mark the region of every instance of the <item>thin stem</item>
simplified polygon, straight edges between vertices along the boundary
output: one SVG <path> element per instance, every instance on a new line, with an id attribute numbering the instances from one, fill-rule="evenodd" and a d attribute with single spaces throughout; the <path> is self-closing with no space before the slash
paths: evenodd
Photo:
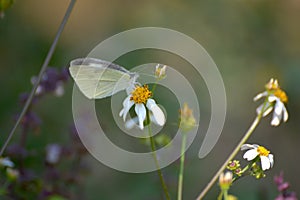
<path id="1" fill-rule="evenodd" d="M 197 198 L 197 200 L 201 200 L 206 194 L 216 181 L 221 173 L 224 171 L 229 162 L 230 161 L 234 158 L 239 151 L 242 145 L 246 142 L 253 132 L 258 125 L 262 117 L 262 113 L 263 113 L 262 111 L 255 119 L 250 127 L 244 136 L 227 159 L 211 180 Z M 262 110 L 263 111 L 264 111 L 264 109 L 266 102 L 265 102 L 263 107 Z"/>
<path id="2" fill-rule="evenodd" d="M 150 120 L 149 112 L 147 112 L 147 122 L 149 123 L 148 125 L 148 129 L 150 140 L 152 153 L 155 161 L 156 169 L 157 167 L 157 172 L 159 176 L 161 184 L 167 200 L 170 200 L 170 196 L 166 185 L 164 180 L 162 172 L 158 161 L 156 153 L 156 149 L 153 137 L 152 136 L 152 131 L 151 127 Z"/>
<path id="3" fill-rule="evenodd" d="M 153 96 L 154 94 L 154 92 L 157 86 L 157 84 L 159 80 L 157 78 L 156 81 L 153 86 L 151 91 L 152 93 Z"/>
<path id="4" fill-rule="evenodd" d="M 181 200 L 182 198 L 183 181 L 184 172 L 184 168 L 185 154 L 186 138 L 186 133 L 182 133 L 182 137 L 181 152 L 180 165 L 180 169 L 178 183 L 178 198 L 176 199 Z"/>
<path id="5" fill-rule="evenodd" d="M 228 190 L 224 190 L 224 195 L 223 193 L 224 197 L 224 200 L 228 200 Z"/>
<path id="6" fill-rule="evenodd" d="M 217 200 L 222 200 L 223 194 L 223 192 L 222 189 L 217 198 Z"/>
<path id="7" fill-rule="evenodd" d="M 68 20 L 75 3 L 76 0 L 71 0 L 71 1 L 63 19 L 60 25 L 53 42 L 50 48 L 42 66 L 36 82 L 35 83 L 27 100 L 17 120 L 8 136 L 8 137 L 2 147 L 0 153 L 0 157 L 1 157 L 10 141 L 12 138 L 16 130 L 22 119 L 26 113 L 33 99 L 36 90 L 48 65 L 53 54 L 56 46 L 63 30 Z"/>

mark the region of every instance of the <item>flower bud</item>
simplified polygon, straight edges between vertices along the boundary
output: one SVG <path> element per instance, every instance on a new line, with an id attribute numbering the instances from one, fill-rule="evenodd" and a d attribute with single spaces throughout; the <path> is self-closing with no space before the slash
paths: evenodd
<path id="1" fill-rule="evenodd" d="M 219 184 L 221 189 L 223 190 L 227 190 L 229 189 L 232 182 L 233 175 L 232 172 L 228 171 L 225 174 L 222 172 L 219 177 Z"/>
<path id="2" fill-rule="evenodd" d="M 155 72 L 155 76 L 159 79 L 164 79 L 166 76 L 166 67 L 168 66 L 164 65 L 163 64 L 162 68 L 160 64 L 157 64 L 156 67 Z"/>
<path id="3" fill-rule="evenodd" d="M 183 107 L 180 111 L 180 126 L 179 124 L 180 129 L 184 132 L 187 132 L 193 129 L 196 125 L 196 120 L 193 114 L 193 110 L 188 107 L 187 103 L 184 103 Z"/>

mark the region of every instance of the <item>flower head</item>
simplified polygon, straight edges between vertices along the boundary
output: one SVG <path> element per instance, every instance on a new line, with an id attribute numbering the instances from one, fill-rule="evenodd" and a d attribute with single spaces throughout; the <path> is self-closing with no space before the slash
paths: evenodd
<path id="1" fill-rule="evenodd" d="M 118 116 L 123 117 L 124 122 L 126 119 L 126 117 L 130 109 L 134 104 L 135 106 L 135 112 L 137 115 L 137 117 L 132 119 L 127 122 L 126 121 L 125 127 L 130 128 L 138 122 L 139 128 L 143 130 L 147 112 L 146 107 L 150 112 L 150 120 L 156 124 L 162 127 L 165 123 L 165 116 L 163 112 L 160 108 L 156 103 L 154 99 L 150 98 L 152 97 L 152 92 L 149 90 L 147 85 L 141 86 L 137 85 L 135 88 L 123 102 L 123 108 L 120 112 Z"/>
<path id="2" fill-rule="evenodd" d="M 245 154 L 244 153 L 243 158 L 249 161 L 253 160 L 259 156 L 261 163 L 262 170 L 264 171 L 273 167 L 274 162 L 273 155 L 269 153 L 271 152 L 264 147 L 256 144 L 244 144 L 241 146 L 241 150 L 247 150 Z"/>
<path id="3" fill-rule="evenodd" d="M 235 170 L 239 168 L 240 166 L 240 164 L 238 160 L 232 160 L 234 161 L 229 161 L 228 166 L 227 164 L 227 169 L 231 170 Z"/>
<path id="4" fill-rule="evenodd" d="M 278 80 L 272 78 L 269 82 L 265 85 L 266 91 L 260 93 L 254 97 L 254 101 L 256 101 L 262 98 L 262 97 L 266 97 L 267 99 L 266 103 L 263 104 L 258 107 L 256 111 L 257 111 L 258 116 L 261 112 L 263 117 L 266 116 L 274 109 L 273 117 L 272 118 L 271 125 L 275 126 L 279 125 L 282 118 L 285 123 L 288 119 L 288 113 L 286 108 L 284 104 L 288 102 L 288 98 L 286 94 L 280 87 L 278 83 Z"/>

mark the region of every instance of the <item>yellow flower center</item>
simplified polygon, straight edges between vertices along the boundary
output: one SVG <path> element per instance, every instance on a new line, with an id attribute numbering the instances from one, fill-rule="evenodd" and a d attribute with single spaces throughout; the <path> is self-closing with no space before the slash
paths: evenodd
<path id="1" fill-rule="evenodd" d="M 268 156 L 270 152 L 271 151 L 269 151 L 265 148 L 263 146 L 259 146 L 257 149 L 257 153 L 258 152 L 260 156 Z"/>
<path id="2" fill-rule="evenodd" d="M 136 86 L 135 90 L 132 92 L 132 96 L 131 96 L 130 100 L 134 101 L 137 104 L 142 103 L 146 103 L 148 99 L 152 96 L 152 92 L 149 90 L 147 85 L 143 85 L 145 86 Z"/>
<path id="3" fill-rule="evenodd" d="M 274 95 L 279 98 L 281 102 L 286 103 L 288 102 L 288 98 L 286 94 L 283 90 L 279 89 L 277 89 L 276 91 L 275 89 Z"/>

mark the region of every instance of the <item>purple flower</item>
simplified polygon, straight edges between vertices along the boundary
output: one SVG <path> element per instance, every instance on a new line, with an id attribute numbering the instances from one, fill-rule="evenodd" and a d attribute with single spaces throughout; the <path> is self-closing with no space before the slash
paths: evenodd
<path id="1" fill-rule="evenodd" d="M 277 186 L 277 190 L 281 193 L 274 199 L 277 200 L 298 200 L 298 199 L 295 192 L 292 192 L 288 191 L 288 189 L 290 186 L 290 184 L 289 183 L 284 181 L 283 177 L 283 173 L 282 171 L 279 175 L 274 177 L 274 181 Z"/>
<path id="2" fill-rule="evenodd" d="M 63 84 L 67 81 L 69 76 L 68 72 L 64 68 L 61 72 L 54 68 L 50 68 L 49 66 L 45 72 L 37 88 L 36 93 L 37 96 L 40 96 L 46 93 L 52 93 L 57 96 L 62 96 L 64 92 Z M 35 76 L 31 78 L 32 85 L 33 83 L 34 85 L 37 80 L 37 77 L 36 78 Z"/>

